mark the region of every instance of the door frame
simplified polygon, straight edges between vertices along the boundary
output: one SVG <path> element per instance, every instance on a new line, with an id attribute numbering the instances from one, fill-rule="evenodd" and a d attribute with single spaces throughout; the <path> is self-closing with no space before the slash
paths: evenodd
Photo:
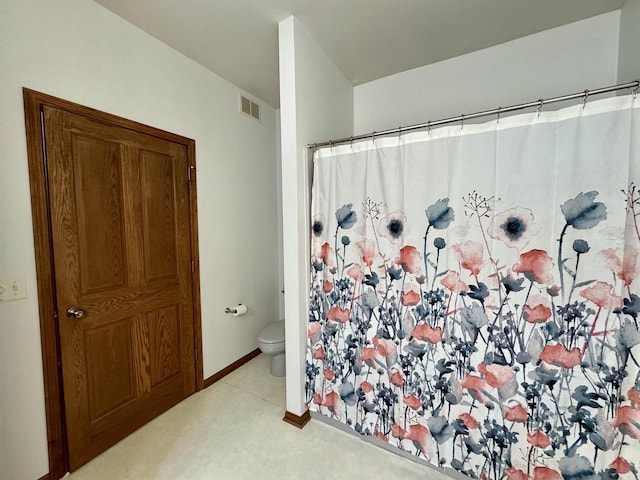
<path id="1" fill-rule="evenodd" d="M 196 392 L 204 388 L 202 346 L 200 279 L 198 238 L 195 154 L 195 140 L 191 139 L 29 89 L 23 88 L 24 111 L 33 226 L 42 355 L 48 456 L 49 460 L 49 479 L 54 480 L 61 478 L 69 469 L 61 370 L 61 357 L 56 306 L 56 290 L 53 257 L 53 243 L 46 156 L 44 148 L 44 131 L 42 117 L 45 105 L 51 107 L 90 118 L 103 124 L 118 126 L 186 146 L 189 172 L 188 193 L 190 221 L 193 297 L 194 344 L 196 364 Z"/>

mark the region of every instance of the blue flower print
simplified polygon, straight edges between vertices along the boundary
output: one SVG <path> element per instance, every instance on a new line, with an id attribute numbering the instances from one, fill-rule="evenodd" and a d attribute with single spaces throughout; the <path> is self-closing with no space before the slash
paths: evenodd
<path id="1" fill-rule="evenodd" d="M 438 229 L 446 229 L 455 218 L 453 207 L 448 206 L 449 198 L 444 198 L 437 201 L 426 209 L 425 212 L 429 226 Z"/>
<path id="2" fill-rule="evenodd" d="M 561 206 L 561 210 L 565 217 L 566 223 L 576 229 L 580 230 L 593 228 L 599 223 L 607 218 L 607 210 L 604 203 L 594 201 L 598 194 L 598 191 L 590 191 L 590 192 L 578 194 L 575 198 L 568 200 Z"/>
<path id="3" fill-rule="evenodd" d="M 336 219 L 339 227 L 343 229 L 349 229 L 353 227 L 357 221 L 357 214 L 352 209 L 352 204 L 346 204 L 339 208 L 336 212 Z"/>

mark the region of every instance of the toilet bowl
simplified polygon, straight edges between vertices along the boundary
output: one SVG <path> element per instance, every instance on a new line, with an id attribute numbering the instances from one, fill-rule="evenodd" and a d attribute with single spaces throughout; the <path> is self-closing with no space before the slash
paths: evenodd
<path id="1" fill-rule="evenodd" d="M 264 328 L 258 336 L 258 344 L 260 349 L 263 353 L 272 355 L 270 372 L 273 376 L 280 377 L 285 376 L 285 322 L 283 320 L 271 323 Z"/>

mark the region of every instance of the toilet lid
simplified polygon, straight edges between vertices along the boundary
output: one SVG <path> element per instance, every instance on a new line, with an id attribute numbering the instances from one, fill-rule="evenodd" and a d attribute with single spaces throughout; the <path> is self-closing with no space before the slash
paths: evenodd
<path id="1" fill-rule="evenodd" d="M 280 343 L 285 341 L 285 321 L 279 321 L 270 324 L 265 327 L 260 333 L 258 337 L 258 341 L 264 343 L 272 344 L 273 343 Z"/>

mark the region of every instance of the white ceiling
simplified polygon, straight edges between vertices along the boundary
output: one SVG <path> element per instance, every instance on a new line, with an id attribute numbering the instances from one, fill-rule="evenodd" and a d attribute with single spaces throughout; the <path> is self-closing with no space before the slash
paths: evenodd
<path id="1" fill-rule="evenodd" d="M 527 35 L 621 8 L 625 0 L 94 0 L 100 4 L 249 93 L 275 107 L 279 106 L 278 65 L 278 22 L 292 14 L 296 16 L 341 71 L 356 85 L 502 43 Z"/>

